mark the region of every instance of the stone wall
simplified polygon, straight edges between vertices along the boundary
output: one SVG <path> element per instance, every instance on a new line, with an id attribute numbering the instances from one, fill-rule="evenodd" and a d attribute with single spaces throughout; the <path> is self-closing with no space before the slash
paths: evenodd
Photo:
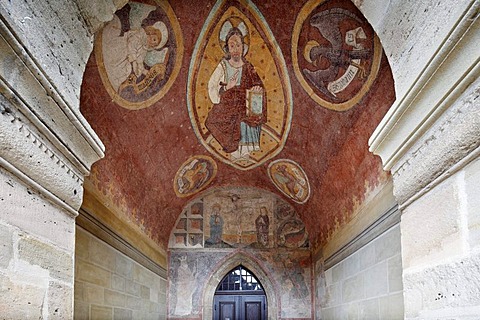
<path id="1" fill-rule="evenodd" d="M 166 319 L 166 293 L 167 283 L 165 278 L 159 276 L 81 228 L 77 226 L 76 231 L 75 262 L 74 319 Z"/>
<path id="2" fill-rule="evenodd" d="M 385 1 L 381 0 L 353 0 L 371 24 L 380 38 L 394 75 L 397 100 L 395 104 L 401 103 L 401 98 L 406 95 L 424 71 L 424 66 L 432 62 L 439 53 L 439 49 L 443 44 L 444 39 L 450 36 L 451 30 L 466 13 L 475 1 L 473 0 L 445 1 L 425 0 L 421 1 L 411 0 L 404 1 L 398 0 Z"/>
<path id="3" fill-rule="evenodd" d="M 63 209 L 56 206 L 47 201 L 38 192 L 24 184 L 13 175 L 0 167 L 0 204 L 1 210 L 0 233 L 0 314 L 2 319 L 66 319 L 71 318 L 73 307 L 73 258 L 74 236 L 71 231 L 74 227 L 74 219 Z"/>
<path id="4" fill-rule="evenodd" d="M 3 319 L 71 319 L 73 315 L 73 262 L 75 219 L 82 200 L 83 188 L 83 177 L 89 173 L 91 164 L 103 156 L 103 145 L 80 113 L 78 106 L 80 86 L 84 64 L 91 50 L 91 36 L 86 29 L 74 2 L 44 1 L 0 1 L 0 151 L 0 313 Z"/>
<path id="5" fill-rule="evenodd" d="M 403 319 L 403 304 L 402 265 L 400 245 L 400 227 L 398 224 L 393 227 L 354 253 L 332 267 L 328 268 L 323 275 L 317 278 L 317 288 L 320 310 L 317 310 L 317 318 L 326 319 Z M 322 272 L 321 267 L 317 268 L 317 272 Z"/>
<path id="6" fill-rule="evenodd" d="M 402 223 L 402 244 L 405 254 L 403 258 L 404 268 L 405 303 L 407 319 L 445 318 L 454 319 L 477 319 L 480 312 L 480 247 L 479 243 L 480 233 L 480 217 L 479 213 L 480 201 L 480 160 L 477 159 L 406 208 L 404 212 Z M 422 224 L 422 228 L 417 227 Z"/>
<path id="7" fill-rule="evenodd" d="M 79 96 L 84 67 L 93 47 L 93 34 L 107 21 L 111 20 L 116 9 L 120 8 L 127 2 L 123 0 L 111 0 L 87 1 L 83 0 L 69 1 L 61 1 L 49 0 L 40 2 L 27 0 L 28 1 L 0 1 L 0 14 L 4 20 L 14 31 L 15 35 L 27 54 L 31 56 L 35 64 L 40 67 L 42 75 L 50 86 L 48 90 L 55 91 L 64 101 L 79 117 L 82 124 L 87 125 L 80 115 L 79 108 Z"/>
<path id="8" fill-rule="evenodd" d="M 438 49 L 433 58 L 427 61 L 429 48 L 426 52 L 426 57 L 415 60 L 415 48 L 409 57 L 398 56 L 398 63 L 407 66 L 413 63 L 420 63 L 422 68 L 417 79 L 411 78 L 414 84 L 396 77 L 407 90 L 397 91 L 397 101 L 370 139 L 371 151 L 381 155 L 385 170 L 391 170 L 394 184 L 394 193 L 400 208 L 403 212 L 401 226 L 403 262 L 403 278 L 405 305 L 405 319 L 477 319 L 480 313 L 479 286 L 480 281 L 478 239 L 479 160 L 480 148 L 480 110 L 479 105 L 480 87 L 478 59 L 479 55 L 480 23 L 478 16 L 480 5 L 479 1 L 460 1 L 453 6 L 443 9 L 434 16 L 427 13 L 425 17 L 431 21 L 446 18 L 445 23 L 430 32 L 418 37 L 418 50 L 427 45 Z M 407 9 L 406 16 L 413 19 L 411 36 L 423 28 L 431 28 L 419 21 L 420 14 L 411 14 Z M 444 4 L 424 7 L 424 10 L 439 10 Z M 411 10 L 422 11 L 417 8 Z"/>

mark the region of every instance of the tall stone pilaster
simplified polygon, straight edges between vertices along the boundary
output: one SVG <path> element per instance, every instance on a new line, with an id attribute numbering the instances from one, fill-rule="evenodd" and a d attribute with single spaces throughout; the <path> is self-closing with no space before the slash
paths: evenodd
<path id="1" fill-rule="evenodd" d="M 82 202 L 84 176 L 88 175 L 92 164 L 103 156 L 104 149 L 103 145 L 79 111 L 80 88 L 84 67 L 92 49 L 92 36 L 75 2 L 67 1 L 0 1 L 0 229 L 0 312 L 3 319 L 73 319 L 73 301 L 75 230 L 75 218 Z"/>
<path id="2" fill-rule="evenodd" d="M 474 319 L 480 314 L 480 223 L 479 201 L 480 197 L 480 74 L 479 58 L 480 24 L 478 20 L 479 2 L 471 1 L 441 40 L 434 55 L 422 65 L 420 60 L 417 69 L 421 71 L 414 80 L 397 84 L 397 100 L 370 139 L 370 150 L 381 156 L 385 169 L 393 172 L 394 194 L 402 211 L 401 225 L 405 318 L 410 319 L 436 319 L 451 318 Z M 413 20 L 410 24 L 418 26 L 421 22 Z"/>

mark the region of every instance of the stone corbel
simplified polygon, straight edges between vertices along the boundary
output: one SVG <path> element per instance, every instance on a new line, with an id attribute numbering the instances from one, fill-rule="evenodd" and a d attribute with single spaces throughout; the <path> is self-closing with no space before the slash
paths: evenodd
<path id="1" fill-rule="evenodd" d="M 370 151 L 380 156 L 384 165 L 384 169 L 392 171 L 394 182 L 394 193 L 401 209 L 478 156 L 480 141 L 480 108 L 479 97 L 480 91 L 479 80 L 480 68 L 479 64 L 480 50 L 480 23 L 478 17 L 480 2 L 473 1 L 462 17 L 457 23 L 434 56 L 424 68 L 420 75 L 404 96 L 399 97 L 377 128 L 369 140 Z"/>
<path id="2" fill-rule="evenodd" d="M 4 22 L 0 20 L 0 94 L 0 165 L 16 175 L 29 185 L 34 186 L 52 201 L 64 208 L 75 216 L 82 202 L 84 176 L 88 175 L 92 164 L 104 156 L 104 146 L 78 110 L 78 106 L 71 106 L 50 82 L 47 74 Z"/>

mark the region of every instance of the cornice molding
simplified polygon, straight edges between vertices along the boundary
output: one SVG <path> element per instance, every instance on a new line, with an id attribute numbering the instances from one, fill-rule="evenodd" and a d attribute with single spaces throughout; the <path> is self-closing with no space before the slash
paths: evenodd
<path id="1" fill-rule="evenodd" d="M 103 228 L 112 230 L 115 234 L 133 247 L 144 256 L 160 267 L 167 268 L 167 253 L 164 248 L 149 237 L 140 226 L 123 216 L 110 204 L 105 202 L 93 191 L 94 187 L 90 179 L 85 179 L 83 201 L 80 211 L 80 215 L 88 216 L 90 220 L 94 220 L 97 225 L 102 225 Z M 80 216 L 77 219 L 77 224 L 83 226 L 81 222 L 83 218 Z M 96 236 L 101 238 L 100 233 Z"/>
<path id="2" fill-rule="evenodd" d="M 378 218 L 376 221 L 369 226 L 353 239 L 337 251 L 325 259 L 324 265 L 325 269 L 329 269 L 366 245 L 377 238 L 385 232 L 400 223 L 401 213 L 397 205 L 395 205 Z"/>
<path id="3" fill-rule="evenodd" d="M 76 220 L 77 225 L 90 233 L 99 239 L 105 242 L 115 249 L 119 251 L 149 270 L 166 280 L 167 278 L 167 270 L 161 266 L 144 254 L 120 235 L 111 229 L 85 210 L 80 208 L 80 213 Z"/>
<path id="4" fill-rule="evenodd" d="M 4 96 L 0 96 L 0 164 L 9 171 L 17 176 L 26 183 L 36 188 L 53 202 L 67 210 L 72 216 L 76 216 L 82 201 L 83 185 L 83 175 L 73 166 L 42 136 L 34 128 L 6 99 L 4 83 L 0 80 L 0 92 Z"/>
<path id="5" fill-rule="evenodd" d="M 480 155 L 480 104 L 478 100 L 480 96 L 480 79 L 477 79 L 453 105 L 437 121 L 410 150 L 392 169 L 395 186 L 394 194 L 402 209 L 446 179 L 464 167 Z"/>
<path id="6" fill-rule="evenodd" d="M 382 158 L 385 171 L 400 167 L 409 160 L 404 157 L 416 142 L 423 138 L 424 134 L 431 128 L 463 93 L 466 88 L 477 79 L 480 73 L 479 61 L 480 51 L 478 44 L 480 40 L 480 24 L 478 20 L 478 14 L 480 3 L 472 0 L 472 3 L 444 41 L 435 55 L 423 69 L 420 75 L 404 96 L 398 98 L 372 135 L 369 141 L 370 151 Z"/>
<path id="7" fill-rule="evenodd" d="M 24 114 L 27 119 L 36 125 L 41 133 L 46 135 L 53 144 L 61 150 L 63 154 L 67 155 L 83 174 L 87 175 L 92 164 L 104 156 L 105 147 L 79 110 L 79 106 L 73 106 L 68 104 L 60 93 L 59 89 L 50 81 L 47 73 L 16 37 L 12 29 L 0 18 L 0 52 L 2 56 L 3 63 L 0 62 L 0 75 L 5 87 L 8 88 L 10 99 L 14 99 L 19 110 Z M 77 72 L 84 72 L 80 65 Z"/>
<path id="8" fill-rule="evenodd" d="M 0 19 L 0 91 L 0 164 L 26 182 L 38 189 L 53 202 L 63 207 L 75 217 L 80 207 L 83 193 L 83 177 L 89 174 L 91 165 L 104 156 L 104 146 L 77 108 L 66 103 L 56 87 L 50 82 L 47 74 L 19 41 L 10 28 Z M 84 72 L 79 68 L 78 72 Z"/>

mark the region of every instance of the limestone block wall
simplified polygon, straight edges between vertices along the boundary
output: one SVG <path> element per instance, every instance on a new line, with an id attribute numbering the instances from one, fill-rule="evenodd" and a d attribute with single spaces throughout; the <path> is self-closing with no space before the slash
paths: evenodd
<path id="1" fill-rule="evenodd" d="M 77 225 L 76 232 L 75 259 L 74 317 L 76 319 L 166 319 L 166 293 L 167 283 L 165 278 L 156 274 L 97 238 Z"/>
<path id="2" fill-rule="evenodd" d="M 478 17 L 479 1 L 459 1 L 451 9 L 444 8 L 438 17 L 450 14 L 466 5 L 466 10 L 458 16 L 455 26 L 448 23 L 437 26 L 445 35 L 433 59 L 418 59 L 424 66 L 420 76 L 405 96 L 397 94 L 397 101 L 372 136 L 369 143 L 371 151 L 381 155 L 385 170 L 391 169 L 394 183 L 394 194 L 403 213 L 401 225 L 403 261 L 403 279 L 406 319 L 477 319 L 480 312 L 479 287 L 480 271 L 478 267 L 480 263 L 478 245 L 478 203 L 480 188 L 479 180 L 480 124 L 480 79 L 479 55 L 480 23 Z M 437 38 L 435 34 L 425 33 L 425 37 Z M 398 62 L 407 65 L 406 58 Z M 407 60 L 413 61 L 414 55 Z"/>
<path id="3" fill-rule="evenodd" d="M 397 137 L 396 141 L 384 136 L 384 150 L 392 150 L 382 154 L 384 159 L 391 159 L 395 196 L 403 212 L 401 226 L 404 275 L 403 275 L 406 319 L 445 318 L 476 319 L 480 313 L 480 302 L 478 293 L 480 274 L 478 267 L 479 262 L 478 241 L 478 196 L 480 188 L 478 177 L 479 168 L 478 161 L 480 141 L 480 110 L 479 105 L 480 87 L 478 57 L 480 52 L 477 45 L 480 25 L 478 19 L 468 20 L 470 28 L 461 38 L 451 55 L 455 60 L 446 61 L 428 86 L 434 88 L 453 74 L 449 70 L 462 70 L 463 63 L 470 61 L 474 63 L 460 84 L 448 82 L 452 87 L 445 87 L 452 93 L 439 105 L 431 105 L 431 125 L 416 129 L 406 115 L 398 123 L 404 122 L 403 130 L 411 137 L 408 143 Z M 432 101 L 438 97 L 436 90 L 425 94 L 424 100 Z M 424 109 L 427 105 L 418 100 L 414 105 L 416 110 Z M 394 149 L 395 144 L 402 145 L 402 149 Z M 458 60 L 459 54 L 466 58 Z"/>
<path id="4" fill-rule="evenodd" d="M 90 37 L 83 27 L 84 21 L 78 18 L 75 4 L 50 1 L 39 2 L 25 1 L 0 1 L 0 209 L 1 258 L 0 275 L 0 315 L 8 319 L 71 319 L 73 315 L 73 260 L 75 219 L 82 200 L 84 176 L 88 174 L 91 164 L 103 156 L 103 145 L 78 111 L 78 95 L 84 62 L 92 48 L 87 45 Z"/>
<path id="5" fill-rule="evenodd" d="M 322 293 L 319 297 L 321 310 L 317 314 L 317 318 L 321 313 L 321 319 L 403 319 L 403 305 L 402 264 L 400 240 L 400 226 L 397 224 L 340 262 L 325 271 L 324 276 L 318 285 L 317 292 Z"/>
<path id="6" fill-rule="evenodd" d="M 74 219 L 63 209 L 49 202 L 33 188 L 23 183 L 14 175 L 0 167 L 0 206 L 1 210 L 0 221 L 0 319 L 68 319 L 72 317 L 73 309 L 73 256 L 74 238 L 73 229 L 75 224 Z"/>
<path id="7" fill-rule="evenodd" d="M 402 221 L 402 244 L 405 254 L 403 258 L 404 268 L 405 304 L 407 319 L 461 319 L 476 319 L 480 313 L 480 212 L 480 160 L 477 159 L 437 186 L 405 209 Z"/>

